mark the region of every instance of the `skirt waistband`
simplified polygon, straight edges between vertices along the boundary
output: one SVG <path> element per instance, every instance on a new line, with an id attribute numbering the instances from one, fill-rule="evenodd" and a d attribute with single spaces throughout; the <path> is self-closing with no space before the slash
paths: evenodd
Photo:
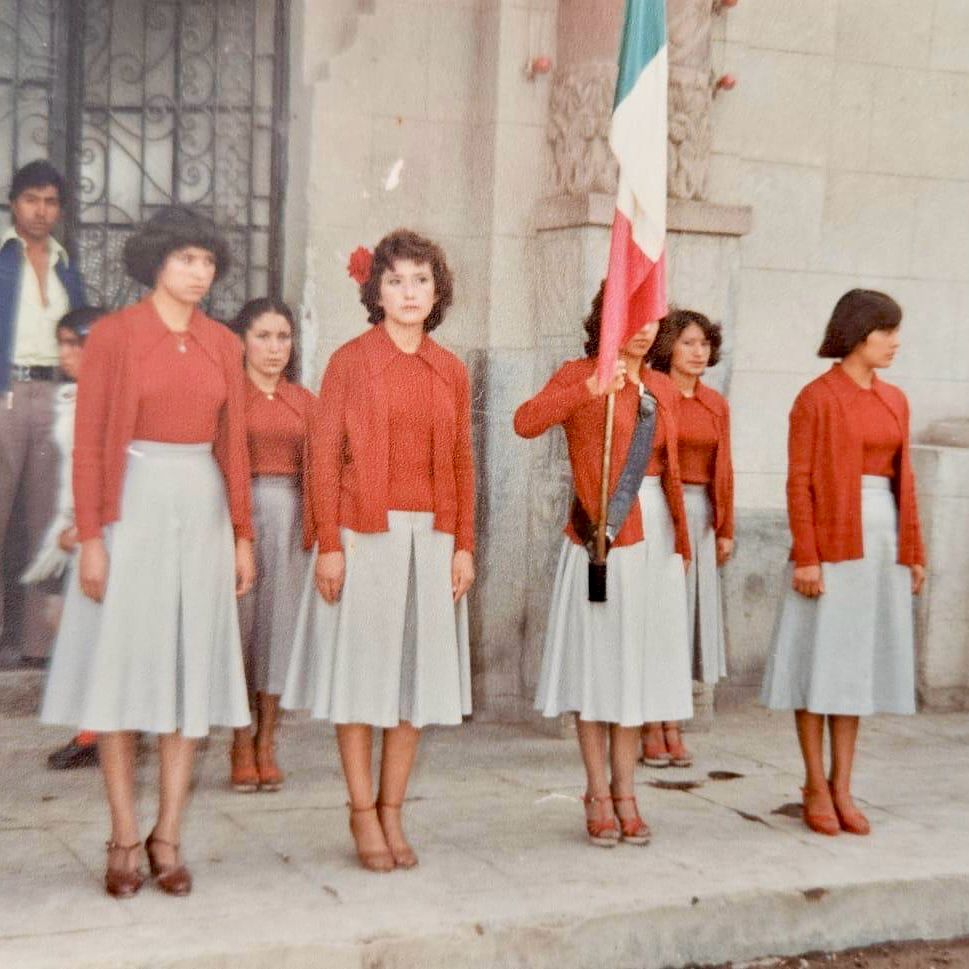
<path id="1" fill-rule="evenodd" d="M 890 492 L 892 483 L 890 478 L 882 476 L 868 475 L 862 475 L 862 490 Z"/>
<path id="2" fill-rule="evenodd" d="M 651 475 L 649 476 L 644 476 L 642 483 L 641 488 L 650 488 L 658 490 L 662 490 L 662 483 L 660 475 Z"/>
<path id="3" fill-rule="evenodd" d="M 182 457 L 190 457 L 208 454 L 212 452 L 213 446 L 211 442 L 195 443 L 178 443 L 138 440 L 132 440 L 128 446 L 127 453 L 136 457 L 163 457 L 167 458 Z"/>
<path id="4" fill-rule="evenodd" d="M 683 483 L 682 487 L 683 487 L 684 494 L 699 494 L 708 495 L 708 484 L 692 483 Z"/>

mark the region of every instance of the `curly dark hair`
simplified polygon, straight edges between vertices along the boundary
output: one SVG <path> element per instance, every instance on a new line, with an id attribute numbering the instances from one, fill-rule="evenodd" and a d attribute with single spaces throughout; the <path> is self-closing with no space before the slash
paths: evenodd
<path id="1" fill-rule="evenodd" d="M 893 331 L 900 325 L 903 311 L 896 301 L 886 294 L 878 291 L 863 289 L 852 289 L 843 295 L 836 304 L 826 328 L 823 340 L 818 352 L 818 357 L 844 359 L 875 330 Z"/>
<path id="2" fill-rule="evenodd" d="M 247 332 L 260 317 L 268 313 L 274 313 L 280 315 L 289 323 L 292 340 L 292 347 L 289 360 L 281 374 L 291 382 L 298 382 L 301 370 L 299 347 L 299 328 L 292 310 L 284 300 L 269 296 L 252 299 L 245 303 L 236 315 L 227 325 L 243 341 Z"/>
<path id="3" fill-rule="evenodd" d="M 453 276 L 448 266 L 444 252 L 437 244 L 413 231 L 401 228 L 390 233 L 380 240 L 375 250 L 369 278 L 360 285 L 360 298 L 368 313 L 369 323 L 376 325 L 384 319 L 384 310 L 379 304 L 381 278 L 386 270 L 391 270 L 399 260 L 409 260 L 415 263 L 429 265 L 433 272 L 435 288 L 435 299 L 433 308 L 424 323 L 424 332 L 431 332 L 443 322 L 446 312 L 453 300 Z"/>
<path id="4" fill-rule="evenodd" d="M 211 252 L 215 260 L 215 280 L 221 278 L 229 268 L 231 259 L 228 243 L 217 226 L 210 218 L 188 207 L 177 205 L 160 209 L 125 241 L 123 257 L 126 270 L 133 279 L 150 288 L 155 286 L 157 275 L 168 256 L 177 251 L 189 247 L 197 247 Z"/>
<path id="5" fill-rule="evenodd" d="M 587 336 L 584 346 L 584 351 L 587 357 L 593 358 L 598 356 L 601 327 L 601 320 L 606 280 L 603 279 L 597 292 L 592 301 L 590 311 L 583 323 L 583 328 Z"/>
<path id="6" fill-rule="evenodd" d="M 653 369 L 667 374 L 671 371 L 673 350 L 676 342 L 682 333 L 691 325 L 698 325 L 710 345 L 710 356 L 707 366 L 712 368 L 719 362 L 722 343 L 722 328 L 720 324 L 713 322 L 705 315 L 696 311 L 681 309 L 673 309 L 660 322 L 660 326 L 655 340 L 647 355 L 647 361 Z"/>

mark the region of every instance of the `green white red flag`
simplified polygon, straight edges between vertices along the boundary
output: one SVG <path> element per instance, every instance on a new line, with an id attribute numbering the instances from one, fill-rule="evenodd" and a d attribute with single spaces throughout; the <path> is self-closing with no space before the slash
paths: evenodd
<path id="1" fill-rule="evenodd" d="M 603 387 L 611 377 L 620 348 L 648 321 L 659 320 L 667 313 L 666 288 L 667 108 L 668 71 L 665 0 L 627 0 L 620 54 L 617 85 L 609 141 L 619 165 L 619 181 L 602 314 L 598 362 L 598 380 Z"/>

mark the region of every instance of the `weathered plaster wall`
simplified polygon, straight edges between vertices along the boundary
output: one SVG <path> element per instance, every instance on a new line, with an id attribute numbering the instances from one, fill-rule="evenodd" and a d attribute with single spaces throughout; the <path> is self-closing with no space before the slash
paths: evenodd
<path id="1" fill-rule="evenodd" d="M 915 6 L 906 0 L 743 0 L 728 15 L 717 55 L 722 66 L 738 77 L 737 89 L 717 100 L 711 194 L 716 201 L 738 201 L 754 206 L 754 229 L 741 243 L 740 307 L 732 392 L 739 504 L 756 509 L 783 505 L 786 416 L 798 387 L 825 367 L 814 355 L 835 298 L 854 285 L 880 287 L 896 297 L 905 309 L 903 348 L 890 374 L 910 395 L 916 435 L 940 416 L 969 416 L 969 356 L 958 351 L 969 315 L 969 5 L 961 0 L 928 0 Z"/>

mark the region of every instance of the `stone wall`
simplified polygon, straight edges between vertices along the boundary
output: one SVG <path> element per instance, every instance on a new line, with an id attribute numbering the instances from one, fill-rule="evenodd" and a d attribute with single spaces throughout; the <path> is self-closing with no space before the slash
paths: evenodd
<path id="1" fill-rule="evenodd" d="M 724 21 L 716 47 L 717 64 L 738 77 L 738 88 L 716 101 L 710 191 L 714 200 L 753 205 L 754 230 L 742 240 L 737 339 L 732 390 L 739 504 L 751 508 L 782 507 L 787 411 L 799 387 L 826 366 L 814 356 L 835 298 L 855 285 L 878 287 L 895 296 L 904 307 L 903 348 L 889 376 L 909 393 L 916 435 L 940 417 L 969 415 L 969 356 L 959 351 L 969 306 L 969 3 L 944 0 L 915 5 L 907 0 L 742 0 Z"/>

